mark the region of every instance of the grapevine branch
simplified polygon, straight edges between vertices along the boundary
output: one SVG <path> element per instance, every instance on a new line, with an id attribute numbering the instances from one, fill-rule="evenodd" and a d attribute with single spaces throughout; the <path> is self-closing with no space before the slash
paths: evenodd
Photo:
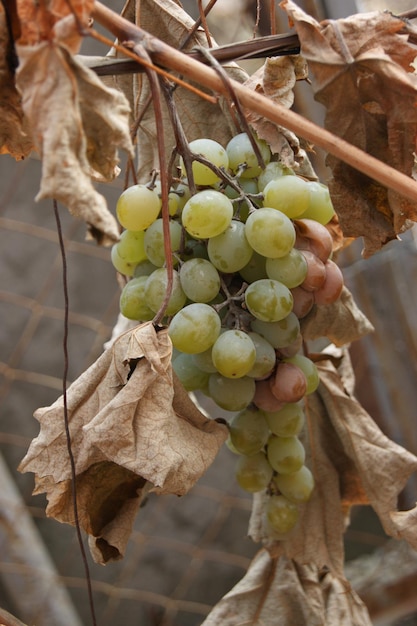
<path id="1" fill-rule="evenodd" d="M 417 183 L 407 176 L 296 113 L 252 90 L 236 81 L 230 80 L 231 84 L 242 105 L 248 109 L 257 113 L 272 122 L 290 130 L 383 185 L 417 203 Z M 229 91 L 215 70 L 168 45 L 128 21 L 96 0 L 93 12 L 94 19 L 121 41 L 134 41 L 142 44 L 155 64 L 180 73 L 189 79 L 215 92 L 227 97 Z"/>

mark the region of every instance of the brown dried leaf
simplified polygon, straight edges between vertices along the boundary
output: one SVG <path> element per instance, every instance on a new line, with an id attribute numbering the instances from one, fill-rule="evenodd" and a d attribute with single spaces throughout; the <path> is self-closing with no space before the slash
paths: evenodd
<path id="1" fill-rule="evenodd" d="M 17 160 L 22 159 L 29 155 L 32 149 L 32 142 L 29 136 L 26 121 L 23 114 L 21 103 L 21 97 L 15 87 L 14 76 L 10 66 L 11 56 L 10 40 L 7 22 L 3 4 L 0 3 L 0 154 L 10 154 Z"/>
<path id="2" fill-rule="evenodd" d="M 302 509 L 299 523 L 292 533 L 282 541 L 278 540 L 267 526 L 264 514 L 267 494 L 258 494 L 255 500 L 249 531 L 255 541 L 263 541 L 274 556 L 283 555 L 300 563 L 308 563 L 319 568 L 328 567 L 335 576 L 343 576 L 345 513 L 355 504 L 370 504 L 378 515 L 386 533 L 398 539 L 406 539 L 414 549 L 417 545 L 417 530 L 415 525 L 406 525 L 416 517 L 417 508 L 407 512 L 397 512 L 397 498 L 411 474 L 417 470 L 417 458 L 407 451 L 387 438 L 351 393 L 353 373 L 346 350 L 337 369 L 331 359 L 317 363 L 321 382 L 317 392 L 306 397 L 306 410 L 308 421 L 308 440 L 304 441 L 307 451 L 307 463 L 314 475 L 316 486 L 311 499 Z"/>
<path id="3" fill-rule="evenodd" d="M 334 576 L 311 565 L 300 564 L 284 557 L 277 558 L 270 555 L 267 550 L 261 550 L 255 557 L 243 579 L 228 593 L 220 601 L 211 611 L 201 626 L 274 626 L 278 625 L 283 626 L 372 626 L 365 606 L 346 580 Z"/>
<path id="4" fill-rule="evenodd" d="M 127 101 L 121 92 L 104 86 L 94 72 L 84 67 L 57 41 L 41 43 L 35 46 L 17 46 L 20 63 L 16 82 L 23 98 L 23 109 L 29 121 L 32 133 L 43 160 L 42 181 L 37 200 L 48 197 L 56 199 L 66 205 L 72 214 L 85 220 L 100 243 L 111 243 L 117 240 L 119 232 L 116 220 L 107 208 L 105 199 L 93 187 L 90 176 L 93 169 L 107 180 L 114 178 L 118 161 L 117 152 L 119 146 L 131 153 L 129 129 L 129 109 Z"/>
<path id="5" fill-rule="evenodd" d="M 405 22 L 387 12 L 355 15 L 343 20 L 330 20 L 319 23 L 305 13 L 291 0 L 284 0 L 281 4 L 294 22 L 301 44 L 301 50 L 308 63 L 312 76 L 316 99 L 327 107 L 325 124 L 327 129 L 368 153 L 411 177 L 413 173 L 417 125 L 417 78 L 410 65 L 417 54 L 417 47 L 409 43 Z M 328 156 L 328 164 L 332 168 L 334 180 L 331 184 L 332 198 L 346 237 L 364 237 L 365 256 L 369 256 L 401 232 L 417 219 L 417 206 L 412 202 L 385 188 L 334 157 Z"/>
<path id="6" fill-rule="evenodd" d="M 340 297 L 336 302 L 328 305 L 314 306 L 310 313 L 306 317 L 301 320 L 302 335 L 305 340 L 314 340 L 322 337 L 326 337 L 337 346 L 341 346 L 355 341 L 361 337 L 374 331 L 373 326 L 357 306 L 349 290 L 345 286 Z"/>
<path id="7" fill-rule="evenodd" d="M 68 388 L 68 411 L 75 461 L 81 525 L 91 537 L 94 558 L 103 562 L 123 555 L 137 509 L 144 494 L 150 489 L 158 493 L 185 494 L 205 471 L 214 459 L 227 434 L 226 427 L 206 418 L 196 407 L 173 375 L 171 367 L 172 347 L 166 329 L 157 333 L 151 323 L 145 323 L 124 334 L 83 374 Z M 63 400 L 62 396 L 51 407 L 39 409 L 34 413 L 41 426 L 40 434 L 32 443 L 18 469 L 36 473 L 36 493 L 46 492 L 48 500 L 47 514 L 63 522 L 74 523 L 71 496 L 71 478 L 63 416 Z"/>
<path id="8" fill-rule="evenodd" d="M 218 141 L 224 146 L 236 131 L 226 105 L 221 98 L 219 104 L 211 104 L 195 94 L 181 87 L 177 87 L 174 98 L 178 113 L 188 140 L 191 141 L 196 138 L 207 137 Z M 140 0 L 140 26 L 147 31 L 175 48 L 179 48 L 194 23 L 191 17 L 173 0 Z M 159 168 L 157 149 L 157 138 L 153 107 L 149 106 L 141 122 L 138 137 L 140 148 L 138 177 L 146 181 L 151 171 Z M 168 160 L 175 143 L 175 139 L 169 115 L 164 106 L 164 122 L 166 154 Z M 142 76 L 138 89 L 138 103 L 136 114 L 140 113 L 149 95 L 149 87 L 147 79 Z M 246 80 L 247 74 L 233 62 L 223 66 L 228 75 L 239 82 Z M 188 50 L 195 46 L 208 47 L 205 35 L 199 30 L 184 49 Z M 213 39 L 211 45 L 216 45 Z"/>

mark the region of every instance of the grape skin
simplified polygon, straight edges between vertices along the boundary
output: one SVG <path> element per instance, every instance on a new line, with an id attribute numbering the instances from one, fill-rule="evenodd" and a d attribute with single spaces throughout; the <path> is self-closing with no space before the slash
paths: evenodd
<path id="1" fill-rule="evenodd" d="M 193 303 L 181 309 L 172 319 L 168 331 L 168 333 L 175 348 L 183 352 L 190 354 L 194 354 L 208 350 L 213 345 L 220 333 L 221 323 L 220 319 L 218 315 L 211 306 L 203 303 Z"/>
<path id="2" fill-rule="evenodd" d="M 226 273 L 234 273 L 244 268 L 249 262 L 253 254 L 253 250 L 249 244 L 246 237 L 244 224 L 236 220 L 232 220 L 228 228 L 221 234 L 209 239 L 207 247 L 209 259 L 214 266 L 220 271 Z"/>
<path id="3" fill-rule="evenodd" d="M 199 302 L 206 303 L 211 301 L 218 295 L 220 288 L 220 278 L 217 269 L 207 260 L 199 258 L 195 258 L 187 261 L 181 266 L 180 273 L 180 279 L 183 290 L 189 299 L 195 302 Z"/>
<path id="4" fill-rule="evenodd" d="M 138 184 L 127 188 L 120 196 L 117 203 L 116 208 L 117 217 L 120 223 L 125 229 L 135 231 L 146 230 L 157 218 L 160 211 L 160 200 L 157 193 L 153 190 L 149 189 L 146 185 Z"/>
<path id="5" fill-rule="evenodd" d="M 305 449 L 301 442 L 296 436 L 286 437 L 271 435 L 268 441 L 267 448 L 267 452 L 268 460 L 274 470 L 281 474 L 290 474 L 300 469 L 305 461 Z"/>
<path id="6" fill-rule="evenodd" d="M 212 360 L 217 370 L 224 376 L 228 378 L 240 378 L 246 375 L 252 368 L 256 359 L 256 350 L 253 342 L 249 335 L 242 331 L 238 330 L 227 330 L 220 335 L 214 344 L 212 350 Z"/>
<path id="7" fill-rule="evenodd" d="M 235 474 L 238 483 L 246 492 L 255 493 L 264 490 L 268 485 L 272 479 L 273 471 L 267 460 L 266 456 L 263 452 L 259 452 L 252 456 L 240 456 L 236 463 Z"/>
<path id="8" fill-rule="evenodd" d="M 288 316 L 291 311 L 293 304 L 293 298 L 289 289 L 284 285 L 278 281 L 270 279 L 262 279 L 249 285 L 245 292 L 245 302 L 248 309 L 254 317 L 265 322 L 276 322 L 281 320 Z"/>
<path id="9" fill-rule="evenodd" d="M 250 456 L 259 452 L 263 449 L 270 435 L 269 428 L 266 419 L 265 414 L 261 411 L 254 409 L 246 408 L 233 417 L 229 424 L 230 434 L 230 438 L 233 445 L 238 452 L 243 455 Z"/>
<path id="10" fill-rule="evenodd" d="M 299 515 L 299 511 L 298 506 L 282 495 L 274 495 L 269 498 L 266 508 L 266 514 L 267 520 L 271 528 L 279 535 L 285 535 L 293 529 L 297 523 Z"/>
<path id="11" fill-rule="evenodd" d="M 220 234 L 226 230 L 231 222 L 233 215 L 233 206 L 230 200 L 223 194 L 213 189 L 206 189 L 197 193 L 188 200 L 183 209 L 182 214 L 182 223 L 187 232 L 193 237 L 197 239 L 206 239 Z"/>
<path id="12" fill-rule="evenodd" d="M 248 242 L 255 251 L 264 256 L 270 258 L 276 258 L 284 256 L 289 253 L 295 244 L 296 234 L 292 221 L 283 213 L 273 208 L 265 207 L 252 212 L 249 216 L 245 224 L 245 232 Z"/>

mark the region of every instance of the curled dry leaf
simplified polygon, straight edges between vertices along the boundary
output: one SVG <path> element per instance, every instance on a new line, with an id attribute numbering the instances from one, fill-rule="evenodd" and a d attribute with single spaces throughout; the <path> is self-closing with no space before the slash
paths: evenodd
<path id="1" fill-rule="evenodd" d="M 197 138 L 208 137 L 225 145 L 236 131 L 227 106 L 221 97 L 218 104 L 213 104 L 182 87 L 176 87 L 174 100 L 179 117 L 188 140 L 191 141 Z M 178 50 L 195 22 L 174 0 L 140 0 L 140 27 Z M 141 120 L 138 137 L 140 151 L 138 175 L 139 179 L 147 180 L 152 169 L 159 169 L 156 127 L 152 105 L 148 107 Z M 176 143 L 168 111 L 164 106 L 163 113 L 165 144 L 167 152 L 166 156 L 168 160 L 172 149 Z M 146 76 L 139 77 L 137 108 L 136 114 L 142 113 L 150 92 Z M 228 75 L 241 83 L 247 79 L 247 74 L 233 62 L 223 66 Z M 186 50 L 196 46 L 208 47 L 205 35 L 199 29 L 187 45 Z M 212 46 L 216 45 L 212 39 Z"/>
<path id="2" fill-rule="evenodd" d="M 21 97 L 15 86 L 14 78 L 14 74 L 11 67 L 11 45 L 5 11 L 3 6 L 0 2 L 0 154 L 11 154 L 15 159 L 19 160 L 24 158 L 29 155 L 32 149 L 32 142 L 28 132 L 27 124 L 23 114 L 21 103 Z"/>
<path id="3" fill-rule="evenodd" d="M 336 577 L 326 570 L 320 570 L 316 566 L 297 563 L 288 558 L 271 556 L 265 548 L 257 554 L 244 577 L 211 611 L 201 626 L 273 626 L 333 626 L 337 625 L 350 626 L 372 626 L 365 606 L 346 580 Z"/>
<path id="4" fill-rule="evenodd" d="M 281 5 L 288 13 L 296 28 L 301 44 L 301 52 L 307 60 L 316 97 L 327 109 L 325 123 L 327 129 L 368 153 L 411 177 L 415 166 L 414 160 L 417 126 L 417 76 L 413 74 L 411 64 L 417 54 L 417 47 L 409 42 L 407 30 L 413 27 L 388 12 L 357 15 L 341 20 L 329 20 L 319 23 L 300 9 L 292 0 L 282 0 Z M 330 185 L 333 201 L 346 237 L 364 237 L 364 255 L 369 256 L 401 232 L 417 219 L 417 205 L 380 185 L 336 158 L 329 156 L 328 163 L 333 172 L 333 180 Z"/>
<path id="5" fill-rule="evenodd" d="M 306 317 L 301 320 L 301 329 L 304 340 L 314 340 L 322 337 L 326 337 L 337 346 L 342 346 L 357 340 L 361 337 L 374 331 L 372 324 L 370 322 L 357 306 L 349 290 L 345 286 L 338 301 L 328 305 L 314 306 L 310 313 Z"/>
<path id="6" fill-rule="evenodd" d="M 343 531 L 346 520 L 345 515 L 353 504 L 369 504 L 374 508 L 387 535 L 400 539 L 406 539 L 413 548 L 417 548 L 417 526 L 411 522 L 416 518 L 417 507 L 407 512 L 397 512 L 397 499 L 411 474 L 417 470 L 417 458 L 400 446 L 388 439 L 350 392 L 353 374 L 346 349 L 339 368 L 330 359 L 317 363 L 321 382 L 318 391 L 306 398 L 306 410 L 308 422 L 308 439 L 305 443 L 308 453 L 307 463 L 314 475 L 316 486 L 309 502 L 302 509 L 299 523 L 292 533 L 283 541 L 278 541 L 267 527 L 264 515 L 266 494 L 260 494 L 255 498 L 249 533 L 258 541 L 263 540 L 273 556 L 283 555 L 299 563 L 308 563 L 319 568 L 328 567 L 336 576 L 343 576 Z"/>
<path id="7" fill-rule="evenodd" d="M 135 515 L 142 498 L 150 489 L 160 494 L 185 494 L 208 468 L 227 436 L 226 427 L 204 416 L 193 403 L 172 373 L 171 364 L 172 346 L 166 330 L 156 331 L 151 323 L 145 323 L 124 334 L 84 373 L 68 389 L 68 414 L 76 472 L 76 481 L 81 525 L 90 536 L 90 544 L 94 558 L 102 563 L 123 555 Z M 32 442 L 18 469 L 36 474 L 36 493 L 46 492 L 48 500 L 47 514 L 63 522 L 74 523 L 72 500 L 71 475 L 64 424 L 62 396 L 51 407 L 38 409 L 35 413 L 41 427 L 39 436 Z"/>
<path id="8" fill-rule="evenodd" d="M 267 59 L 261 68 L 244 82 L 247 87 L 270 98 L 272 103 L 276 102 L 288 108 L 292 106 L 294 99 L 294 87 L 297 80 L 304 80 L 307 76 L 307 68 L 305 60 L 298 56 L 291 56 L 272 57 Z M 298 137 L 290 131 L 271 122 L 258 114 L 247 110 L 247 118 L 259 137 L 267 141 L 273 153 L 278 155 L 278 159 L 286 166 L 311 179 L 317 178 L 305 151 L 301 146 Z"/>
<path id="9" fill-rule="evenodd" d="M 54 198 L 66 205 L 72 214 L 84 220 L 101 243 L 111 243 L 117 240 L 119 232 L 115 217 L 108 211 L 105 199 L 94 189 L 90 176 L 92 168 L 108 180 L 113 178 L 118 159 L 117 152 L 118 147 L 131 151 L 129 131 L 129 108 L 126 100 L 121 92 L 104 86 L 94 72 L 82 66 L 65 47 L 56 42 L 43 42 L 34 46 L 18 46 L 20 64 L 17 77 L 17 85 L 22 94 L 24 111 L 30 123 L 32 133 L 43 161 L 41 186 L 37 199 Z"/>

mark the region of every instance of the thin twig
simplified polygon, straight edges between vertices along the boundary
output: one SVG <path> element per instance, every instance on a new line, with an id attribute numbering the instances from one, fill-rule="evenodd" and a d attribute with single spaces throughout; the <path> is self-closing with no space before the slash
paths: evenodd
<path id="1" fill-rule="evenodd" d="M 360 149 L 294 112 L 239 83 L 231 79 L 232 85 L 242 105 L 271 121 L 288 129 L 331 154 L 366 175 L 411 200 L 417 202 L 417 183 L 407 176 Z M 146 42 L 147 47 L 154 62 L 175 71 L 181 72 L 184 76 L 213 91 L 227 96 L 227 90 L 218 74 L 212 69 L 139 29 L 97 1 L 94 8 L 95 19 L 119 38 L 125 39 L 128 33 L 128 38 Z"/>
<path id="2" fill-rule="evenodd" d="M 179 47 L 180 51 L 184 49 L 195 34 L 198 29 L 202 24 L 201 15 L 195 22 L 193 26 L 188 33 L 185 38 L 181 43 Z M 218 0 L 210 0 L 204 11 L 204 16 L 206 17 L 214 6 Z"/>
<path id="3" fill-rule="evenodd" d="M 72 443 L 69 425 L 69 420 L 67 396 L 67 386 L 69 363 L 68 345 L 69 323 L 69 302 L 66 255 L 61 223 L 57 203 L 54 199 L 53 204 L 62 261 L 62 280 L 64 296 L 64 332 L 63 343 L 64 367 L 62 379 L 63 395 L 63 404 L 64 422 L 71 475 L 72 497 L 74 520 L 75 527 L 83 563 L 87 585 L 90 611 L 93 626 L 97 626 L 91 580 L 88 562 L 81 532 L 80 522 L 77 499 L 76 476 L 76 467 L 74 455 L 72 449 Z"/>
<path id="4" fill-rule="evenodd" d="M 201 23 L 205 32 L 208 47 L 212 47 L 212 42 L 205 14 L 202 2 L 202 0 L 198 0 L 199 13 L 200 17 Z"/>

